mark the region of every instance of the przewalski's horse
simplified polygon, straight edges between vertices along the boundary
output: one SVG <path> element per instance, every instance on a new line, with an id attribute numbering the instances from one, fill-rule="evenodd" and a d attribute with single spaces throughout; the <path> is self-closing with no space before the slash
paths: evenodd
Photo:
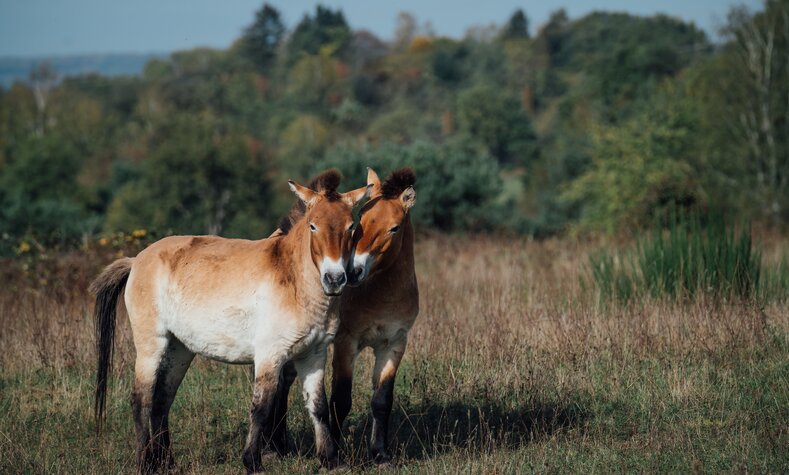
<path id="1" fill-rule="evenodd" d="M 415 175 L 409 167 L 393 172 L 382 184 L 374 170 L 369 169 L 367 182 L 371 189 L 371 199 L 362 207 L 359 224 L 354 232 L 355 249 L 349 285 L 359 285 L 348 289 L 340 299 L 340 325 L 334 342 L 333 375 L 330 411 L 332 437 L 339 442 L 343 423 L 350 410 L 353 370 L 356 357 L 363 348 L 372 347 L 375 357 L 371 407 L 373 418 L 370 451 L 375 463 L 386 463 L 389 458 L 387 447 L 388 424 L 393 402 L 395 376 L 406 347 L 408 334 L 418 314 L 419 308 L 419 296 L 414 264 L 414 231 L 409 212 L 416 200 Z"/>
<path id="2" fill-rule="evenodd" d="M 371 199 L 362 207 L 360 221 L 354 233 L 355 251 L 348 285 L 357 287 L 346 289 L 341 298 L 340 309 L 340 325 L 334 341 L 333 378 L 330 411 L 332 438 L 339 442 L 344 421 L 350 411 L 354 364 L 360 351 L 371 346 L 375 356 L 373 379 L 371 454 L 376 463 L 386 463 L 389 459 L 387 448 L 388 423 L 392 407 L 395 376 L 406 347 L 408 333 L 418 314 L 419 297 L 414 265 L 414 231 L 409 214 L 417 196 L 414 189 L 415 175 L 411 169 L 405 168 L 391 174 L 383 183 L 372 169 L 368 169 L 368 185 L 371 189 Z M 278 397 L 278 427 L 284 427 L 285 408 L 288 387 L 293 380 L 291 375 L 286 380 Z M 279 444 L 285 443 L 281 432 Z"/>
<path id="3" fill-rule="evenodd" d="M 347 282 L 345 268 L 352 251 L 353 206 L 367 195 L 369 186 L 340 195 L 336 190 L 341 178 L 335 170 L 319 176 L 321 193 L 289 181 L 290 188 L 303 203 L 303 214 L 286 233 L 274 238 L 253 241 L 206 236 L 173 236 L 158 241 L 133 258 L 122 258 L 109 265 L 90 287 L 97 296 L 95 317 L 98 352 L 98 367 L 95 410 L 99 422 L 103 417 L 114 336 L 116 301 L 125 287 L 124 295 L 136 350 L 135 374 L 132 402 L 137 438 L 138 471 L 147 473 L 167 469 L 173 462 L 167 416 L 177 390 L 195 354 L 229 363 L 254 364 L 255 377 L 249 431 L 242 457 L 248 473 L 261 471 L 261 446 L 274 435 L 275 396 L 282 377 L 281 367 L 287 362 L 295 366 L 301 380 L 307 408 L 314 425 L 317 453 L 323 466 L 331 466 L 337 462 L 337 446 L 329 431 L 329 416 L 324 387 L 326 349 L 338 328 L 337 311 L 338 297 Z"/>

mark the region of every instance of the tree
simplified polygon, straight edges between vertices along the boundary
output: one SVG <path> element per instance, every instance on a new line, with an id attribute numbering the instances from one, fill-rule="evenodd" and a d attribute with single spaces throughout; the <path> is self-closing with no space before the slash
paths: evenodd
<path id="1" fill-rule="evenodd" d="M 736 8 L 731 11 L 728 24 L 724 31 L 731 39 L 724 57 L 729 71 L 723 78 L 725 85 L 716 99 L 727 105 L 728 129 L 743 147 L 748 163 L 747 169 L 758 192 L 756 198 L 762 206 L 762 214 L 769 215 L 775 224 L 785 221 L 789 189 L 789 2 L 772 0 L 767 2 L 765 11 L 752 15 L 742 8 Z"/>
<path id="2" fill-rule="evenodd" d="M 273 223 L 274 216 L 268 205 L 271 201 L 270 186 L 265 177 L 270 173 L 261 157 L 254 155 L 244 137 L 236 134 L 220 134 L 216 123 L 207 118 L 181 114 L 173 117 L 156 131 L 153 141 L 157 144 L 150 158 L 144 164 L 140 179 L 126 184 L 116 195 L 108 211 L 107 228 L 111 230 L 125 230 L 141 228 L 180 233 L 217 234 L 260 238 Z"/>
<path id="3" fill-rule="evenodd" d="M 339 55 L 343 54 L 351 38 L 351 31 L 341 10 L 334 11 L 321 5 L 317 5 L 314 17 L 306 14 L 295 29 L 289 41 L 288 49 L 291 61 L 295 61 L 303 54 L 315 55 L 324 51 L 327 55 Z"/>
<path id="4" fill-rule="evenodd" d="M 256 12 L 254 22 L 244 30 L 242 37 L 242 51 L 257 67 L 261 71 L 267 70 L 276 57 L 277 51 L 285 32 L 285 28 L 278 10 L 266 3 Z"/>
<path id="5" fill-rule="evenodd" d="M 491 154 L 501 162 L 509 164 L 524 163 L 535 156 L 536 150 L 536 135 L 533 129 L 529 118 L 516 98 L 491 86 L 478 86 L 461 93 L 458 97 L 458 113 L 462 126 L 473 137 L 478 139 L 487 146 Z"/>
<path id="6" fill-rule="evenodd" d="M 298 117 L 290 123 L 282 133 L 281 162 L 281 168 L 291 177 L 307 177 L 313 165 L 323 154 L 329 142 L 330 136 L 328 128 L 320 119 L 314 116 L 303 115 Z"/>
<path id="7" fill-rule="evenodd" d="M 75 243 L 83 234 L 93 230 L 85 208 L 84 191 L 76 181 L 80 167 L 79 158 L 69 143 L 53 133 L 42 137 L 32 136 L 18 144 L 11 162 L 3 168 L 0 178 L 0 231 L 16 238 L 30 237 L 44 244 Z"/>
<path id="8" fill-rule="evenodd" d="M 662 107 L 656 103 L 654 109 L 643 113 L 618 126 L 599 128 L 594 135 L 591 167 L 569 185 L 563 195 L 563 199 L 579 204 L 581 209 L 580 225 L 586 229 L 596 229 L 610 232 L 652 225 L 657 217 L 665 217 L 677 208 L 691 208 L 703 205 L 706 196 L 695 177 L 699 174 L 692 166 L 697 149 L 695 124 L 699 121 L 680 107 Z"/>
<path id="9" fill-rule="evenodd" d="M 29 79 L 33 89 L 39 116 L 39 122 L 37 132 L 40 135 L 44 134 L 47 124 L 47 117 L 46 112 L 50 91 L 54 88 L 58 78 L 56 71 L 50 62 L 45 61 L 38 64 L 31 70 Z"/>
<path id="10" fill-rule="evenodd" d="M 415 17 L 411 14 L 407 12 L 401 12 L 397 15 L 395 34 L 393 43 L 395 51 L 406 51 L 410 46 L 417 33 L 417 23 Z"/>
<path id="11" fill-rule="evenodd" d="M 530 37 L 528 29 L 528 19 L 522 9 L 517 9 L 510 18 L 502 33 L 502 38 L 506 40 L 515 39 L 527 39 Z"/>

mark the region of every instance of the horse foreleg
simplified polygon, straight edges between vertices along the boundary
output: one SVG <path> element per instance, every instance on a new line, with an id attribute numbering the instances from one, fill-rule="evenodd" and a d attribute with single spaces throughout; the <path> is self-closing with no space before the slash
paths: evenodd
<path id="1" fill-rule="evenodd" d="M 339 462 L 337 446 L 329 431 L 329 411 L 325 392 L 324 379 L 326 355 L 326 346 L 315 352 L 294 361 L 302 386 L 305 403 L 314 427 L 317 454 L 322 466 L 329 468 L 335 467 Z"/>
<path id="2" fill-rule="evenodd" d="M 287 432 L 287 416 L 289 391 L 297 375 L 294 363 L 290 361 L 283 366 L 276 395 L 273 435 L 271 441 L 271 448 L 276 455 L 281 456 L 286 455 L 288 451 Z"/>
<path id="3" fill-rule="evenodd" d="M 265 359 L 259 360 L 255 359 L 255 376 L 252 405 L 250 413 L 250 426 L 243 454 L 243 461 L 248 473 L 262 472 L 262 456 L 261 451 L 264 442 L 263 437 L 272 437 L 275 412 L 276 396 L 279 384 L 280 372 L 285 361 L 277 359 Z"/>
<path id="4" fill-rule="evenodd" d="M 393 403 L 393 395 L 396 373 L 405 350 L 406 340 L 404 339 L 379 348 L 375 348 L 375 368 L 373 374 L 373 394 L 371 405 L 373 420 L 370 449 L 373 460 L 378 464 L 386 463 L 390 460 L 387 448 L 388 429 L 389 419 Z"/>
<path id="5" fill-rule="evenodd" d="M 339 446 L 342 442 L 342 430 L 343 424 L 351 409 L 352 401 L 353 374 L 355 361 L 358 354 L 358 345 L 350 339 L 339 336 L 334 343 L 334 352 L 332 364 L 333 369 L 332 380 L 332 390 L 330 404 L 330 432 L 332 437 Z"/>

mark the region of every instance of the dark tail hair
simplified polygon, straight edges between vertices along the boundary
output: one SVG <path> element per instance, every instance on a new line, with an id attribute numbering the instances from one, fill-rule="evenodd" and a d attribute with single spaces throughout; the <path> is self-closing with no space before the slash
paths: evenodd
<path id="1" fill-rule="evenodd" d="M 90 285 L 90 292 L 96 295 L 96 302 L 94 314 L 95 331 L 97 354 L 97 374 L 94 405 L 94 415 L 96 419 L 96 431 L 100 433 L 104 420 L 108 379 L 111 371 L 115 328 L 117 301 L 125 286 L 131 271 L 133 258 L 123 258 L 117 260 L 108 266 Z"/>

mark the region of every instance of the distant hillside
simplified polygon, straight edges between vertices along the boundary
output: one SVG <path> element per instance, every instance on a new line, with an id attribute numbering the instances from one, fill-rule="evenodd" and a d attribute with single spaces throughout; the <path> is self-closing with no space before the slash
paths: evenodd
<path id="1" fill-rule="evenodd" d="M 100 54 L 50 57 L 0 57 L 0 85 L 8 89 L 16 80 L 27 81 L 31 69 L 40 62 L 50 62 L 58 73 L 60 77 L 83 74 L 94 72 L 108 76 L 141 74 L 148 59 L 166 57 L 167 53 L 150 53 L 146 54 L 131 53 L 127 54 Z"/>

